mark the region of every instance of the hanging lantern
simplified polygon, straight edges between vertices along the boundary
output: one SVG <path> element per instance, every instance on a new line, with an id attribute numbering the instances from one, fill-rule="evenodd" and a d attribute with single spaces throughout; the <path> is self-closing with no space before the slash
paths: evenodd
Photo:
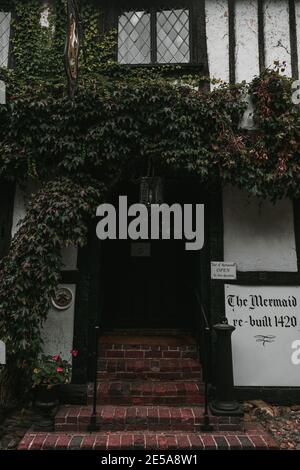
<path id="1" fill-rule="evenodd" d="M 163 201 L 163 179 L 160 177 L 142 177 L 140 185 L 140 202 L 148 207 L 152 204 L 161 204 Z"/>
<path id="2" fill-rule="evenodd" d="M 79 12 L 78 1 L 76 0 L 68 0 L 67 3 L 68 28 L 67 35 L 65 51 L 65 63 L 66 71 L 68 79 L 68 89 L 70 98 L 73 98 L 77 87 L 78 75 L 78 63 L 80 50 L 81 36 L 81 32 Z"/>

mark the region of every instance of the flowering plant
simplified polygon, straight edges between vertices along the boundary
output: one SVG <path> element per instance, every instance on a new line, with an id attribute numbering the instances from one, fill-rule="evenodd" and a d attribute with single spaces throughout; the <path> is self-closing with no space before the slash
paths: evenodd
<path id="1" fill-rule="evenodd" d="M 33 388 L 40 386 L 46 387 L 50 389 L 57 385 L 70 383 L 71 378 L 71 373 L 72 369 L 71 364 L 69 361 L 62 359 L 60 355 L 49 356 L 43 355 L 37 362 L 33 370 L 32 375 Z M 71 356 L 76 358 L 78 354 L 78 350 L 71 350 Z"/>

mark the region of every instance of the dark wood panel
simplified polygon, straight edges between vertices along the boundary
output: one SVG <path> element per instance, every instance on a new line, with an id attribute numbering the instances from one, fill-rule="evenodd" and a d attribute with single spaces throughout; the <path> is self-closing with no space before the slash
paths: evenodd
<path id="1" fill-rule="evenodd" d="M 259 64 L 259 68 L 261 74 L 265 68 L 265 46 L 264 25 L 264 0 L 258 0 L 258 34 Z"/>
<path id="2" fill-rule="evenodd" d="M 236 82 L 236 66 L 235 62 L 236 58 L 235 59 L 236 44 L 235 21 L 235 0 L 228 0 L 228 16 L 229 38 L 229 80 L 232 85 Z"/>
<path id="3" fill-rule="evenodd" d="M 297 41 L 297 28 L 296 21 L 295 4 L 295 0 L 289 0 L 289 17 L 290 39 L 291 61 L 292 74 L 292 78 L 298 79 L 298 64 Z"/>
<path id="4" fill-rule="evenodd" d="M 76 284 L 78 283 L 80 278 L 79 271 L 78 269 L 74 270 L 69 270 L 61 271 L 61 282 L 67 284 Z"/>
<path id="5" fill-rule="evenodd" d="M 271 272 L 267 271 L 265 272 L 237 272 L 237 281 L 226 281 L 226 283 L 246 285 L 279 285 L 300 285 L 300 274 L 297 272 Z"/>
<path id="6" fill-rule="evenodd" d="M 11 235 L 13 212 L 14 198 L 15 188 L 14 184 L 6 182 L 0 181 L 0 259 L 6 254 L 9 248 L 10 243 L 11 239 Z"/>

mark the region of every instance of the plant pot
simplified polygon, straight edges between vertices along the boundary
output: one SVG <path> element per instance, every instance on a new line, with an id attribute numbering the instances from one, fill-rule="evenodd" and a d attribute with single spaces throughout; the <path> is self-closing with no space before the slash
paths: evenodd
<path id="1" fill-rule="evenodd" d="M 45 386 L 40 386 L 35 389 L 35 398 L 34 403 L 37 410 L 40 416 L 39 416 L 37 424 L 34 426 L 35 430 L 42 431 L 52 431 L 54 424 L 54 412 L 56 408 L 59 404 L 58 395 L 58 386 L 55 386 L 49 389 Z"/>
<path id="2" fill-rule="evenodd" d="M 35 389 L 35 405 L 39 408 L 45 409 L 46 410 L 50 409 L 50 410 L 59 404 L 58 395 L 58 386 L 53 386 L 53 387 L 49 389 L 45 386 L 40 386 Z"/>

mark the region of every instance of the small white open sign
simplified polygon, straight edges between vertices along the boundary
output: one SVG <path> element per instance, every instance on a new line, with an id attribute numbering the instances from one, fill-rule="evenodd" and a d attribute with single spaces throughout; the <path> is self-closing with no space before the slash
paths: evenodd
<path id="1" fill-rule="evenodd" d="M 0 340 L 0 364 L 4 365 L 5 363 L 6 365 L 6 346 L 4 342 Z"/>

